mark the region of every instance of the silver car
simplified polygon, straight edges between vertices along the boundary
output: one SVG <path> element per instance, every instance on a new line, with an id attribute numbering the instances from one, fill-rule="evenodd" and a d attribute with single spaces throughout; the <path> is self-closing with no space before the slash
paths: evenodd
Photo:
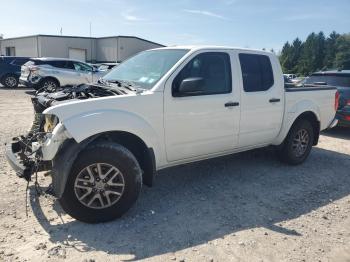
<path id="1" fill-rule="evenodd" d="M 21 69 L 20 83 L 28 87 L 32 87 L 37 90 L 42 88 L 47 89 L 53 89 L 62 86 L 73 85 L 77 85 L 86 83 L 95 82 L 106 73 L 97 69 L 90 65 L 81 61 L 57 58 L 33 58 L 22 66 Z"/>

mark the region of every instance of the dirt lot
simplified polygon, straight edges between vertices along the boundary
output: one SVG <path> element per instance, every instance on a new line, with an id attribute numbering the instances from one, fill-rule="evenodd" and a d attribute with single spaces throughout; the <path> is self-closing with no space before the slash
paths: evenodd
<path id="1" fill-rule="evenodd" d="M 65 259 L 69 261 L 111 261 L 130 260 L 169 261 L 350 261 L 350 129 L 338 129 L 325 133 L 321 136 L 319 145 L 313 150 L 307 162 L 300 166 L 292 167 L 279 163 L 270 149 L 263 149 L 173 168 L 160 172 L 154 188 L 144 187 L 139 200 L 134 208 L 123 218 L 114 222 L 96 225 L 84 224 L 74 220 L 64 213 L 55 199 L 43 196 L 37 199 L 34 187 L 30 185 L 29 196 L 29 217 L 25 213 L 25 181 L 18 179 L 5 160 L 3 143 L 13 136 L 24 133 L 31 125 L 33 114 L 27 90 L 0 90 L 0 245 L 0 261 L 59 261 Z M 39 181 L 44 185 L 49 184 L 49 177 L 42 176 Z"/>

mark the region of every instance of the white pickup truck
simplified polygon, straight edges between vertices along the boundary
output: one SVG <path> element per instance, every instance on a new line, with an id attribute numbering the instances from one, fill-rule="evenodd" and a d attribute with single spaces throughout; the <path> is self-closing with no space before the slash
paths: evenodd
<path id="1" fill-rule="evenodd" d="M 313 145 L 317 144 L 320 131 L 336 125 L 334 118 L 338 101 L 336 88 L 329 87 L 285 88 L 283 75 L 277 56 L 267 52 L 235 48 L 210 46 L 206 47 L 172 47 L 156 49 L 142 52 L 122 63 L 94 84 L 89 84 L 42 94 L 33 99 L 35 109 L 42 121 L 25 136 L 16 138 L 8 144 L 7 153 L 8 160 L 19 176 L 28 180 L 36 170 L 51 170 L 53 191 L 65 211 L 78 220 L 94 223 L 112 220 L 124 214 L 135 203 L 143 184 L 151 186 L 156 172 L 168 167 L 272 145 L 276 146 L 282 160 L 293 165 L 302 163 L 308 156 Z"/>

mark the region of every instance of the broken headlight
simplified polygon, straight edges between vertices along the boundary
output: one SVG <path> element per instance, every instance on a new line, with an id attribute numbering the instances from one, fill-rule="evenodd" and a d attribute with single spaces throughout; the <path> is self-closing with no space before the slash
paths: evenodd
<path id="1" fill-rule="evenodd" d="M 45 132 L 52 132 L 53 130 L 59 122 L 58 118 L 57 116 L 48 114 L 49 115 L 45 115 L 45 122 L 43 128 Z"/>

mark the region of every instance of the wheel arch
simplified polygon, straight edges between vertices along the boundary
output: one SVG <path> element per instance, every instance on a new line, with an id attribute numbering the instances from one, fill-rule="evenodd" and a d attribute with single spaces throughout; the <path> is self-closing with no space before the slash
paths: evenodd
<path id="1" fill-rule="evenodd" d="M 18 74 L 17 74 L 13 72 L 8 72 L 4 74 L 3 74 L 0 79 L 1 79 L 2 82 L 7 76 L 15 76 L 18 80 L 19 78 Z"/>
<path id="2" fill-rule="evenodd" d="M 45 76 L 47 77 L 43 77 L 40 81 L 40 85 L 41 84 L 46 80 L 50 79 L 55 81 L 56 83 L 57 81 L 58 86 L 61 86 L 60 82 L 56 77 L 50 76 Z"/>
<path id="3" fill-rule="evenodd" d="M 17 80 L 17 84 L 19 82 L 19 78 L 20 78 L 16 73 L 12 72 L 8 72 L 4 74 L 3 74 L 0 79 L 0 81 L 3 85 L 4 83 L 4 82 L 6 78 L 6 77 L 10 76 L 14 76 Z"/>
<path id="4" fill-rule="evenodd" d="M 313 145 L 317 145 L 318 143 L 320 132 L 320 121 L 317 115 L 314 111 L 310 110 L 301 113 L 296 116 L 291 120 L 289 122 L 285 122 L 284 121 L 283 126 L 287 126 L 281 132 L 277 140 L 275 141 L 278 141 L 272 144 L 277 145 L 282 145 L 285 140 L 288 136 L 294 125 L 301 120 L 308 120 L 311 124 L 313 128 L 314 134 L 314 138 Z"/>
<path id="5" fill-rule="evenodd" d="M 97 143 L 100 141 L 108 141 L 117 143 L 123 146 L 129 150 L 136 158 L 143 172 L 142 177 L 143 175 L 143 183 L 146 185 L 151 187 L 153 184 L 156 171 L 156 163 L 154 151 L 152 147 L 148 147 L 144 141 L 138 136 L 132 133 L 124 131 L 109 131 L 96 135 L 92 143 Z"/>
<path id="6" fill-rule="evenodd" d="M 68 176 L 75 160 L 84 149 L 95 143 L 108 141 L 120 144 L 128 149 L 136 158 L 142 170 L 142 179 L 144 184 L 151 187 L 153 184 L 154 178 L 156 171 L 156 162 L 153 148 L 148 148 L 145 142 L 139 137 L 131 133 L 123 131 L 112 131 L 110 132 L 106 132 L 86 138 L 86 139 L 78 143 L 73 139 L 66 140 L 60 148 L 53 160 L 52 171 L 53 185 L 53 189 L 56 197 L 60 198 L 64 191 Z"/>
<path id="7" fill-rule="evenodd" d="M 299 121 L 302 120 L 308 120 L 311 124 L 313 128 L 314 134 L 314 138 L 313 145 L 317 145 L 318 143 L 320 132 L 320 122 L 317 117 L 315 113 L 311 111 L 308 111 L 304 112 L 297 117 L 290 128 L 291 130 L 295 124 Z"/>

